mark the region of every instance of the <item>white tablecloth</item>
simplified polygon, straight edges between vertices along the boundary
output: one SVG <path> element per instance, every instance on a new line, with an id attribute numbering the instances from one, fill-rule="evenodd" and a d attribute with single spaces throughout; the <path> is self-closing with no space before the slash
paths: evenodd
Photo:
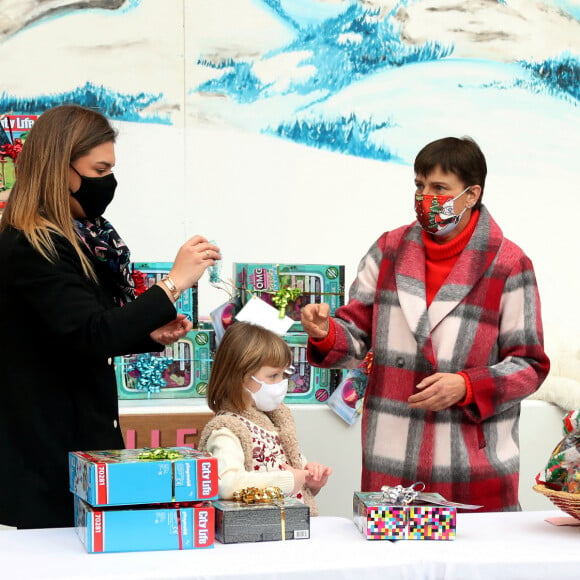
<path id="1" fill-rule="evenodd" d="M 350 519 L 333 517 L 311 518 L 311 539 L 289 541 L 222 545 L 217 542 L 214 548 L 201 550 L 99 554 L 87 554 L 73 529 L 0 531 L 0 579 L 8 580 L 88 580 L 97 578 L 109 580 L 254 579 L 284 580 L 289 579 L 381 579 L 510 580 L 545 580 L 549 578 L 571 579 L 580 577 L 580 527 L 555 527 L 545 521 L 546 517 L 565 516 L 559 511 L 480 514 L 458 514 L 456 541 L 370 541 L 365 539 Z"/>

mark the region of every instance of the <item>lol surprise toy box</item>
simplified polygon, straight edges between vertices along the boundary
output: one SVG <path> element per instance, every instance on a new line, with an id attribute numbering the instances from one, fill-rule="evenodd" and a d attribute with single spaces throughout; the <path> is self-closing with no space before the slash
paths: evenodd
<path id="1" fill-rule="evenodd" d="M 328 303 L 332 314 L 344 303 L 344 285 L 345 271 L 343 265 L 299 264 L 268 264 L 234 263 L 234 276 L 236 291 L 240 299 L 242 306 L 254 295 L 279 308 L 285 314 L 295 321 L 289 332 L 304 331 L 300 322 L 300 312 L 302 307 L 309 303 L 324 302 Z M 284 290 L 296 293 L 296 297 L 287 301 L 286 297 L 275 294 Z M 281 303 L 276 299 L 284 299 Z"/>
<path id="2" fill-rule="evenodd" d="M 191 331 L 184 337 L 169 345 L 161 352 L 134 354 L 115 357 L 115 369 L 119 399 L 201 398 L 205 397 L 211 369 L 215 353 L 215 331 L 208 329 L 196 329 Z"/>
<path id="3" fill-rule="evenodd" d="M 203 501 L 217 498 L 218 492 L 217 459 L 206 454 L 187 447 L 170 447 L 153 449 L 135 449 L 69 452 L 69 477 L 70 491 L 94 507 L 159 503 Z"/>
<path id="4" fill-rule="evenodd" d="M 284 399 L 284 403 L 322 403 L 326 401 L 342 379 L 343 371 L 338 369 L 328 369 L 313 367 L 308 363 L 306 353 L 308 337 L 307 333 L 288 333 L 283 336 L 284 341 L 289 345 L 292 355 L 292 374 L 288 380 L 288 393 Z"/>
<path id="5" fill-rule="evenodd" d="M 211 548 L 214 544 L 214 509 L 210 502 L 196 502 L 177 504 L 161 504 L 99 508 L 91 506 L 76 495 L 74 503 L 76 533 L 89 553 L 146 551 L 161 550 L 187 550 L 199 548 Z"/>
<path id="6" fill-rule="evenodd" d="M 168 275 L 173 265 L 171 262 L 132 262 L 133 275 L 136 286 L 136 293 L 138 294 L 153 286 L 164 277 Z M 198 289 L 197 285 L 182 292 L 175 304 L 175 307 L 178 313 L 183 313 L 191 321 L 196 328 L 198 321 Z"/>
<path id="7" fill-rule="evenodd" d="M 456 535 L 456 516 L 458 508 L 474 510 L 482 507 L 448 501 L 438 493 L 424 493 L 424 484 L 417 483 L 409 487 L 397 486 L 383 486 L 380 492 L 354 492 L 353 501 L 353 519 L 356 526 L 367 539 L 372 540 L 454 540 Z"/>

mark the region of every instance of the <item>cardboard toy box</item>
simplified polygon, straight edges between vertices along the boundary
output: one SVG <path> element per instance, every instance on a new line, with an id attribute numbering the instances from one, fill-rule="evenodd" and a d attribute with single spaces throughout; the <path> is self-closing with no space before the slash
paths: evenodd
<path id="1" fill-rule="evenodd" d="M 130 505 L 157 503 L 202 501 L 217 498 L 218 492 L 217 459 L 206 454 L 187 447 L 173 447 L 154 450 L 148 449 L 134 449 L 75 452 L 69 453 L 69 477 L 70 491 L 93 506 Z M 162 458 L 168 454 L 177 455 L 175 459 Z M 149 459 L 153 454 L 158 455 L 161 459 Z"/>
<path id="2" fill-rule="evenodd" d="M 284 540 L 297 539 L 308 539 L 310 535 L 310 511 L 307 505 L 296 499 L 286 497 L 281 504 L 247 504 L 230 500 L 220 500 L 212 502 L 215 509 L 215 539 L 224 544 L 251 542 L 273 541 L 282 540 L 284 535 Z"/>
<path id="3" fill-rule="evenodd" d="M 246 303 L 253 294 L 257 295 L 263 300 L 273 305 L 270 293 L 274 293 L 283 287 L 298 288 L 304 291 L 293 304 L 290 304 L 285 313 L 291 318 L 296 321 L 289 330 L 292 332 L 304 331 L 300 322 L 300 312 L 302 307 L 308 303 L 323 302 L 328 303 L 332 314 L 344 303 L 344 286 L 345 270 L 343 265 L 303 264 L 268 264 L 234 263 L 234 277 L 236 289 L 242 306 Z"/>
<path id="4" fill-rule="evenodd" d="M 75 495 L 75 526 L 77 534 L 89 553 L 145 551 L 154 550 L 183 550 L 214 547 L 214 509 L 210 502 L 175 504 L 157 504 L 149 505 L 97 508 L 91 506 Z"/>
<path id="5" fill-rule="evenodd" d="M 292 355 L 293 374 L 289 377 L 288 386 L 288 393 L 284 399 L 284 403 L 322 403 L 328 400 L 329 396 L 336 388 L 342 379 L 343 371 L 338 369 L 328 369 L 313 367 L 308 363 L 306 354 L 308 335 L 303 333 L 286 333 L 283 338 L 290 348 Z"/>
<path id="6" fill-rule="evenodd" d="M 148 288 L 154 285 L 165 276 L 168 275 L 173 265 L 173 262 L 134 262 L 132 265 L 134 271 L 137 270 L 145 275 L 145 286 Z M 178 313 L 183 313 L 188 319 L 192 321 L 194 327 L 197 327 L 198 317 L 198 288 L 197 285 L 192 288 L 186 289 L 175 303 L 175 307 Z"/>
<path id="7" fill-rule="evenodd" d="M 208 329 L 194 329 L 181 339 L 166 347 L 164 351 L 156 353 L 132 354 L 114 358 L 118 395 L 119 399 L 205 398 L 207 387 L 215 353 L 215 331 Z"/>
<path id="8" fill-rule="evenodd" d="M 407 505 L 391 505 L 385 502 L 382 493 L 366 492 L 354 492 L 353 503 L 353 518 L 356 525 L 365 537 L 370 540 L 454 540 L 456 533 L 456 507 L 420 503 Z"/>
<path id="9" fill-rule="evenodd" d="M 7 196 L 1 196 L 2 192 L 8 192 L 14 184 L 16 179 L 16 166 L 17 158 L 28 135 L 28 133 L 38 118 L 38 115 L 24 114 L 13 114 L 10 112 L 0 112 L 0 218 Z"/>

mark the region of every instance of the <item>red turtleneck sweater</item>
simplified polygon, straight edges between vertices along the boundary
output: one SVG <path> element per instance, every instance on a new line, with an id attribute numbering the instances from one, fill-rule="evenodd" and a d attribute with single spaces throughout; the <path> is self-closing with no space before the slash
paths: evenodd
<path id="1" fill-rule="evenodd" d="M 469 222 L 464 230 L 456 237 L 450 241 L 442 244 L 437 242 L 433 236 L 423 231 L 422 238 L 425 247 L 426 257 L 426 297 L 427 307 L 431 304 L 435 296 L 445 281 L 456 262 L 460 254 L 466 246 L 473 233 L 479 217 L 479 210 L 475 210 L 472 214 Z"/>

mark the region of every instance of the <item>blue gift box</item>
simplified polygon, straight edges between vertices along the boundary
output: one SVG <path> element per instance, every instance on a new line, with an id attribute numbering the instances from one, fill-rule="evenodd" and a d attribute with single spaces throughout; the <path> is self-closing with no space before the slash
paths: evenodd
<path id="1" fill-rule="evenodd" d="M 165 504 L 98 508 L 91 506 L 75 495 L 75 527 L 77 534 L 89 553 L 161 550 L 185 550 L 214 547 L 214 507 L 208 502 L 185 504 Z"/>
<path id="2" fill-rule="evenodd" d="M 218 494 L 217 459 L 206 454 L 187 447 L 173 447 L 160 450 L 136 449 L 94 451 L 79 451 L 69 453 L 69 477 L 70 491 L 93 506 L 129 505 L 174 502 L 189 502 L 216 499 Z M 170 459 L 162 458 L 170 452 L 177 458 Z M 161 459 L 150 459 L 156 455 Z"/>

